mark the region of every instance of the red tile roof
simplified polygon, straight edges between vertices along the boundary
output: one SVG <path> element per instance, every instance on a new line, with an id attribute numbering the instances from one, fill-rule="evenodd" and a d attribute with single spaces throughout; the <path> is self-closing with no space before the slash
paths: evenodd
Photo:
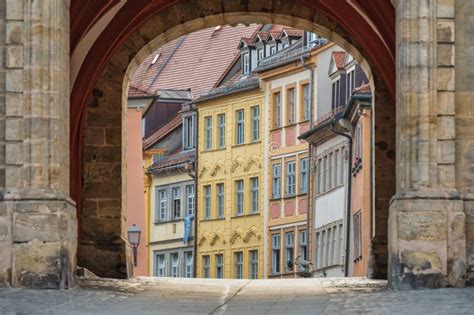
<path id="1" fill-rule="evenodd" d="M 131 85 L 129 87 L 129 91 L 128 96 L 131 97 L 152 97 L 152 94 L 149 93 L 143 90 L 138 88 Z"/>
<path id="2" fill-rule="evenodd" d="M 155 171 L 155 172 L 160 170 L 161 169 L 170 167 L 194 161 L 195 157 L 195 151 L 193 150 L 194 151 L 182 152 L 163 157 L 162 159 L 154 163 L 148 170 L 152 172 Z"/>
<path id="3" fill-rule="evenodd" d="M 345 51 L 333 51 L 332 54 L 332 58 L 333 58 L 337 68 L 340 69 L 344 68 L 345 59 L 346 53 Z"/>
<path id="4" fill-rule="evenodd" d="M 282 30 L 289 36 L 295 36 L 302 37 L 304 32 L 304 31 L 298 29 L 292 28 L 288 28 L 286 27 Z"/>
<path id="5" fill-rule="evenodd" d="M 172 131 L 178 127 L 182 124 L 182 118 L 180 114 L 178 114 L 165 124 L 165 125 L 154 132 L 149 136 L 147 138 L 143 139 L 143 149 L 147 149 Z"/>
<path id="6" fill-rule="evenodd" d="M 242 37 L 252 37 L 260 27 L 257 23 L 249 26 L 240 25 L 234 26 L 223 26 L 218 30 L 214 27 L 194 32 L 179 38 L 161 47 L 155 52 L 146 58 L 136 71 L 130 83 L 137 88 L 152 94 L 159 89 L 173 89 L 177 90 L 190 88 L 194 97 L 208 92 L 217 82 L 223 73 L 234 60 L 239 53 L 237 46 Z M 158 53 L 159 57 L 153 65 L 151 63 Z"/>

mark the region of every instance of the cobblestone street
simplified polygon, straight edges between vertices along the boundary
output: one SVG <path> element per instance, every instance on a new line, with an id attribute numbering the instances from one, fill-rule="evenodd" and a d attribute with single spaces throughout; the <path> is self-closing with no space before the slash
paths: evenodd
<path id="1" fill-rule="evenodd" d="M 379 314 L 472 314 L 474 294 L 474 288 L 415 291 L 398 292 L 385 289 L 385 282 L 364 280 L 355 278 L 347 279 L 247 280 L 179 279 L 140 278 L 128 281 L 97 279 L 82 280 L 80 288 L 66 291 L 48 290 L 0 289 L 0 314 L 354 314 L 358 313 Z"/>

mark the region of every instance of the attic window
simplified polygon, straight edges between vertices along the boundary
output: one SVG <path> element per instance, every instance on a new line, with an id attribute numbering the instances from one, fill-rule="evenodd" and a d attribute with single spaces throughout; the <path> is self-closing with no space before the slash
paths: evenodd
<path id="1" fill-rule="evenodd" d="M 152 60 L 150 65 L 154 65 L 156 63 L 160 56 L 160 53 L 158 53 L 154 56 L 153 60 Z"/>

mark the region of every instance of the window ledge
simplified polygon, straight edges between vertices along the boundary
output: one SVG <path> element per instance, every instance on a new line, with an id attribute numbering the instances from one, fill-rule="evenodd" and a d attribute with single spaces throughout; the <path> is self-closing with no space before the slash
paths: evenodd
<path id="1" fill-rule="evenodd" d="M 274 128 L 269 131 L 271 132 L 278 131 L 283 129 L 283 127 L 274 127 Z"/>
<path id="2" fill-rule="evenodd" d="M 198 221 L 200 222 L 207 222 L 218 221 L 225 220 L 225 217 L 221 217 L 219 218 L 212 218 L 202 219 Z"/>
<path id="3" fill-rule="evenodd" d="M 245 217 L 258 216 L 260 215 L 260 212 L 255 212 L 257 213 L 251 213 L 239 215 L 235 215 L 230 218 L 232 219 L 241 218 Z"/>
<path id="4" fill-rule="evenodd" d="M 297 123 L 300 124 L 304 124 L 309 122 L 311 120 L 307 119 L 304 119 L 299 122 Z"/>
<path id="5" fill-rule="evenodd" d="M 278 196 L 276 197 L 272 197 L 268 200 L 271 201 L 279 201 L 284 198 L 280 197 L 282 196 Z"/>
<path id="6" fill-rule="evenodd" d="M 169 220 L 163 221 L 159 221 L 153 223 L 156 225 L 160 225 L 170 223 L 174 223 L 184 221 L 184 219 L 180 218 L 176 219 Z"/>
<path id="7" fill-rule="evenodd" d="M 218 151 L 223 151 L 227 148 L 225 146 L 223 147 L 221 147 L 213 149 L 205 149 L 201 152 L 204 153 L 208 153 L 208 152 L 210 153 Z"/>
<path id="8" fill-rule="evenodd" d="M 245 143 L 237 144 L 232 145 L 232 148 L 245 146 L 247 143 L 243 142 Z"/>
<path id="9" fill-rule="evenodd" d="M 293 195 L 285 195 L 283 198 L 284 200 L 296 198 L 297 195 L 295 194 L 291 194 Z"/>
<path id="10" fill-rule="evenodd" d="M 297 123 L 291 123 L 293 124 L 289 124 L 284 126 L 285 128 L 289 128 L 296 127 Z"/>

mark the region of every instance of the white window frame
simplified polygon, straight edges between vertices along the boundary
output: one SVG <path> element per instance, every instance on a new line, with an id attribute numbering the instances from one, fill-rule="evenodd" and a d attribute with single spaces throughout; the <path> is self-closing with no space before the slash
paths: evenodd
<path id="1" fill-rule="evenodd" d="M 156 276 L 159 277 L 165 277 L 166 275 L 166 259 L 165 254 L 157 254 L 156 257 Z"/>
<path id="2" fill-rule="evenodd" d="M 260 108 L 258 105 L 256 106 L 251 107 L 251 114 L 252 132 L 252 142 L 255 142 L 260 140 Z"/>
<path id="3" fill-rule="evenodd" d="M 224 255 L 221 253 L 215 255 L 216 265 L 216 278 L 221 279 L 224 277 Z"/>
<path id="4" fill-rule="evenodd" d="M 309 120 L 310 118 L 310 105 L 311 107 L 310 100 L 310 84 L 308 83 L 303 85 L 303 120 Z"/>
<path id="5" fill-rule="evenodd" d="M 187 214 L 190 215 L 194 215 L 195 211 L 195 193 L 194 184 L 190 184 L 192 185 L 186 185 L 186 192 Z"/>
<path id="6" fill-rule="evenodd" d="M 175 252 L 170 254 L 171 266 L 171 277 L 179 277 L 179 253 L 177 252 Z M 176 257 L 176 260 L 174 260 L 174 257 Z"/>
<path id="7" fill-rule="evenodd" d="M 244 52 L 242 57 L 243 61 L 243 73 L 244 75 L 248 75 L 250 72 L 250 53 L 248 52 L 245 53 Z"/>
<path id="8" fill-rule="evenodd" d="M 167 199 L 168 191 L 165 189 L 161 189 L 163 190 L 158 190 L 159 198 L 159 220 L 157 221 L 166 221 L 168 218 L 168 197 Z"/>
<path id="9" fill-rule="evenodd" d="M 251 203 L 250 207 L 251 211 L 251 213 L 258 213 L 259 211 L 259 178 L 257 177 L 252 177 L 254 178 L 250 178 L 250 189 Z"/>
<path id="10" fill-rule="evenodd" d="M 307 255 L 308 237 L 307 230 L 300 230 L 299 233 L 299 238 L 300 254 L 302 259 L 307 260 Z"/>
<path id="11" fill-rule="evenodd" d="M 177 219 L 181 218 L 181 207 L 181 188 L 179 187 L 172 187 L 172 195 L 173 201 L 172 203 L 173 219 Z M 179 209 L 177 209 L 177 204 L 179 207 Z"/>
<path id="12" fill-rule="evenodd" d="M 203 268 L 203 278 L 210 278 L 210 255 L 204 255 L 202 256 Z"/>
<path id="13" fill-rule="evenodd" d="M 210 219 L 212 215 L 212 211 L 211 209 L 212 203 L 211 190 L 211 185 L 205 185 L 204 187 L 203 185 L 204 204 L 204 219 Z"/>
<path id="14" fill-rule="evenodd" d="M 281 121 L 281 92 L 277 92 L 275 93 L 274 94 L 274 105 L 275 115 L 274 128 L 280 128 L 282 124 Z"/>
<path id="15" fill-rule="evenodd" d="M 286 196 L 291 196 L 295 195 L 296 185 L 295 181 L 296 175 L 296 165 L 295 161 L 289 161 L 287 162 L 286 163 L 286 177 L 285 184 L 286 192 Z"/>
<path id="16" fill-rule="evenodd" d="M 186 251 L 184 252 L 185 262 L 185 277 L 188 278 L 192 278 L 193 276 L 193 252 L 191 251 Z"/>
<path id="17" fill-rule="evenodd" d="M 223 113 L 224 114 L 219 114 L 217 115 L 218 125 L 218 147 L 220 148 L 224 148 L 225 146 L 225 142 L 226 132 L 225 134 L 226 127 L 226 123 L 225 114 Z"/>
<path id="18" fill-rule="evenodd" d="M 187 150 L 195 148 L 195 116 L 193 115 L 188 115 L 183 118 L 183 150 Z"/>
<path id="19" fill-rule="evenodd" d="M 234 252 L 234 273 L 235 279 L 243 279 L 243 252 L 241 251 L 237 251 L 239 252 Z"/>
<path id="20" fill-rule="evenodd" d="M 288 96 L 288 103 L 289 101 L 288 108 L 288 125 L 292 125 L 296 123 L 296 112 L 295 101 L 296 97 L 295 88 L 289 88 L 287 91 L 289 95 Z"/>
<path id="21" fill-rule="evenodd" d="M 249 266 L 250 264 L 249 273 L 250 273 L 249 276 L 250 279 L 258 279 L 258 250 L 250 250 L 249 253 Z"/>
<path id="22" fill-rule="evenodd" d="M 244 109 L 241 109 L 236 111 L 236 143 L 237 145 L 242 144 L 245 142 L 245 116 Z"/>
<path id="23" fill-rule="evenodd" d="M 285 232 L 285 272 L 289 272 L 293 271 L 294 267 L 293 265 L 290 269 L 289 264 L 291 263 L 292 265 L 294 258 L 294 232 L 293 231 L 289 232 Z"/>
<path id="24" fill-rule="evenodd" d="M 225 214 L 224 209 L 225 211 L 225 188 L 224 183 L 219 183 L 216 185 L 217 201 L 217 217 L 220 218 L 224 218 Z"/>
<path id="25" fill-rule="evenodd" d="M 241 180 L 236 180 L 235 183 L 236 211 L 236 216 L 242 216 L 244 213 L 244 182 L 241 178 Z"/>
<path id="26" fill-rule="evenodd" d="M 271 270 L 272 274 L 277 274 L 281 273 L 281 235 L 279 234 L 273 234 L 271 235 L 272 243 L 272 268 Z"/>
<path id="27" fill-rule="evenodd" d="M 281 196 L 281 171 L 282 165 L 280 164 L 273 164 L 273 179 L 272 194 L 272 198 L 280 198 Z"/>
<path id="28" fill-rule="evenodd" d="M 308 185 L 309 167 L 309 159 L 307 158 L 304 158 L 300 159 L 300 192 L 303 193 L 307 193 L 308 189 Z"/>
<path id="29" fill-rule="evenodd" d="M 204 145 L 205 150 L 211 150 L 212 148 L 212 116 L 207 116 L 205 117 L 204 118 L 205 136 L 205 147 Z"/>

